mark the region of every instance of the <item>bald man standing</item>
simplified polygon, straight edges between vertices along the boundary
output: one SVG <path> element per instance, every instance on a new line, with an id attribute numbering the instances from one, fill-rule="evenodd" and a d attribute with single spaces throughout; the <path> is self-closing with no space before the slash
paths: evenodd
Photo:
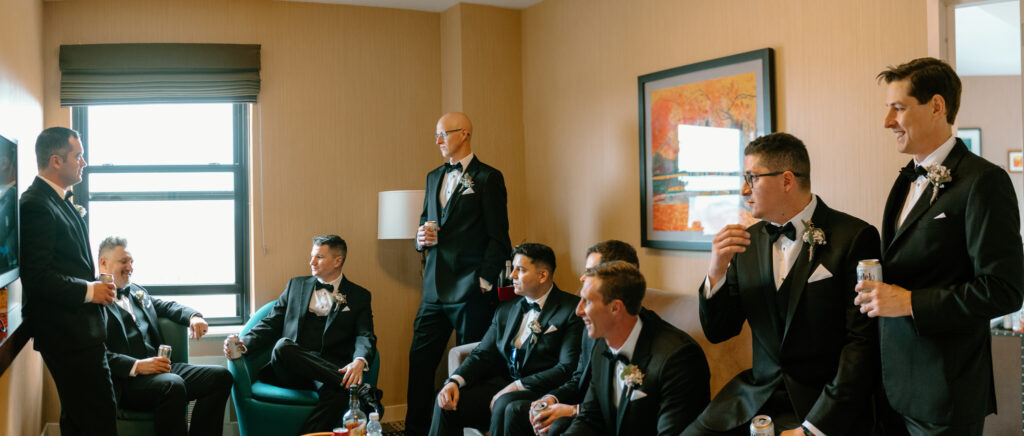
<path id="1" fill-rule="evenodd" d="M 427 174 L 424 203 L 416 241 L 416 251 L 426 251 L 421 304 L 414 323 L 414 333 L 411 347 L 406 424 L 406 436 L 422 436 L 428 433 L 435 396 L 434 375 L 453 329 L 458 345 L 480 341 L 491 322 L 496 301 L 494 283 L 512 250 L 508 234 L 507 193 L 501 172 L 475 158 L 471 148 L 473 128 L 468 116 L 461 113 L 447 113 L 440 118 L 436 126 L 435 141 L 447 162 Z M 438 230 L 423 224 L 431 221 L 438 224 Z"/>

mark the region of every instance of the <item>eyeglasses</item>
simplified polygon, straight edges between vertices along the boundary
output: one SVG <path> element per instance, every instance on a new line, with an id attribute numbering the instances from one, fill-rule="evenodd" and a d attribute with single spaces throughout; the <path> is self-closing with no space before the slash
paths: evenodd
<path id="1" fill-rule="evenodd" d="M 443 138 L 448 139 L 446 138 L 450 135 L 449 134 L 463 130 L 465 130 L 461 128 L 457 129 L 456 129 L 444 131 L 440 133 L 436 133 L 435 136 L 435 141 L 438 139 Z"/>
<path id="2" fill-rule="evenodd" d="M 748 187 L 753 188 L 753 185 L 759 177 L 774 176 L 780 175 L 785 173 L 787 171 L 776 171 L 778 172 L 765 173 L 761 174 L 747 173 L 742 174 L 745 183 Z M 791 173 L 796 177 L 801 177 L 802 174 L 794 172 Z"/>

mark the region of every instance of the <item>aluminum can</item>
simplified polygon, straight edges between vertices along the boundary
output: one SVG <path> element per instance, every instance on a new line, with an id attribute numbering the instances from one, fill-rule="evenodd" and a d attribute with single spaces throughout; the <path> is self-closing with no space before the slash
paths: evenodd
<path id="1" fill-rule="evenodd" d="M 425 227 L 432 229 L 435 233 L 439 231 L 439 226 L 437 222 L 435 221 L 426 221 L 424 224 Z M 432 246 L 437 244 L 436 238 L 433 243 L 429 244 L 428 245 L 428 246 Z"/>
<path id="2" fill-rule="evenodd" d="M 866 280 L 879 281 L 879 282 L 883 281 L 882 268 L 880 261 L 877 259 L 866 259 L 859 261 L 856 270 L 857 278 L 857 282 Z"/>
<path id="3" fill-rule="evenodd" d="M 771 417 L 767 415 L 758 415 L 753 418 L 750 425 L 750 436 L 774 436 L 774 430 Z"/>
<path id="4" fill-rule="evenodd" d="M 111 274 L 107 273 L 102 273 L 98 277 L 100 282 L 105 283 L 113 283 L 113 277 Z"/>
<path id="5" fill-rule="evenodd" d="M 241 358 L 242 354 L 241 346 L 241 342 L 237 334 L 232 334 L 227 337 L 230 360 Z"/>
<path id="6" fill-rule="evenodd" d="M 545 402 L 540 402 L 533 406 L 531 413 L 532 417 L 534 417 L 539 413 L 547 409 L 549 405 Z"/>
<path id="7" fill-rule="evenodd" d="M 172 347 L 164 344 L 165 345 L 160 345 L 158 351 L 158 357 L 162 357 L 170 359 L 171 354 L 172 350 Z"/>
<path id="8" fill-rule="evenodd" d="M 344 427 L 336 427 L 338 428 L 334 428 L 332 432 L 332 436 L 348 436 L 350 433 L 348 428 Z"/>

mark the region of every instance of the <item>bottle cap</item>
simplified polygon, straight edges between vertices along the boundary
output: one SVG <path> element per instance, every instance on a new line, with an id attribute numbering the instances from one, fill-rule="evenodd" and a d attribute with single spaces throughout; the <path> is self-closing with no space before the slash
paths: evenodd
<path id="1" fill-rule="evenodd" d="M 369 419 L 374 420 L 379 420 L 379 414 L 376 412 L 371 412 L 369 416 Z"/>

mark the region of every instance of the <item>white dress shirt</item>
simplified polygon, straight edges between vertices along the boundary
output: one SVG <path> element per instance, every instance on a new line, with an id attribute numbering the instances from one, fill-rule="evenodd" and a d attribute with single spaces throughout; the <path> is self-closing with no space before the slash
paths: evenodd
<path id="1" fill-rule="evenodd" d="M 450 171 L 445 174 L 445 179 L 440 194 L 440 203 L 442 208 L 446 207 L 447 204 L 458 185 L 458 183 L 461 177 L 474 157 L 472 152 L 465 157 L 457 162 L 461 163 L 462 171 Z M 451 164 L 455 164 L 456 162 L 450 162 Z"/>
<path id="2" fill-rule="evenodd" d="M 633 356 L 643 324 L 642 320 L 638 317 L 629 335 L 620 348 L 616 349 L 608 346 L 610 353 L 621 355 L 632 361 Z M 615 382 L 613 385 L 614 390 L 613 399 L 613 404 L 618 407 L 621 394 L 626 387 L 626 382 L 620 376 L 626 365 L 623 362 L 616 360 L 615 365 L 613 378 Z"/>
<path id="3" fill-rule="evenodd" d="M 333 291 L 329 291 L 325 289 L 317 289 L 312 293 L 309 304 L 309 311 L 319 316 L 327 316 L 330 312 L 336 296 L 340 290 L 339 288 L 344 274 L 340 274 L 336 279 L 328 283 L 333 286 Z M 321 283 L 325 283 L 317 276 L 316 280 Z"/>
<path id="4" fill-rule="evenodd" d="M 895 228 L 899 229 L 911 211 L 926 189 L 929 182 L 926 176 L 922 175 L 917 178 L 911 185 Z M 937 164 L 941 164 L 946 158 L 951 151 L 956 142 L 955 137 L 951 136 L 938 148 L 930 154 L 921 162 L 914 162 L 918 166 L 923 166 Z"/>

